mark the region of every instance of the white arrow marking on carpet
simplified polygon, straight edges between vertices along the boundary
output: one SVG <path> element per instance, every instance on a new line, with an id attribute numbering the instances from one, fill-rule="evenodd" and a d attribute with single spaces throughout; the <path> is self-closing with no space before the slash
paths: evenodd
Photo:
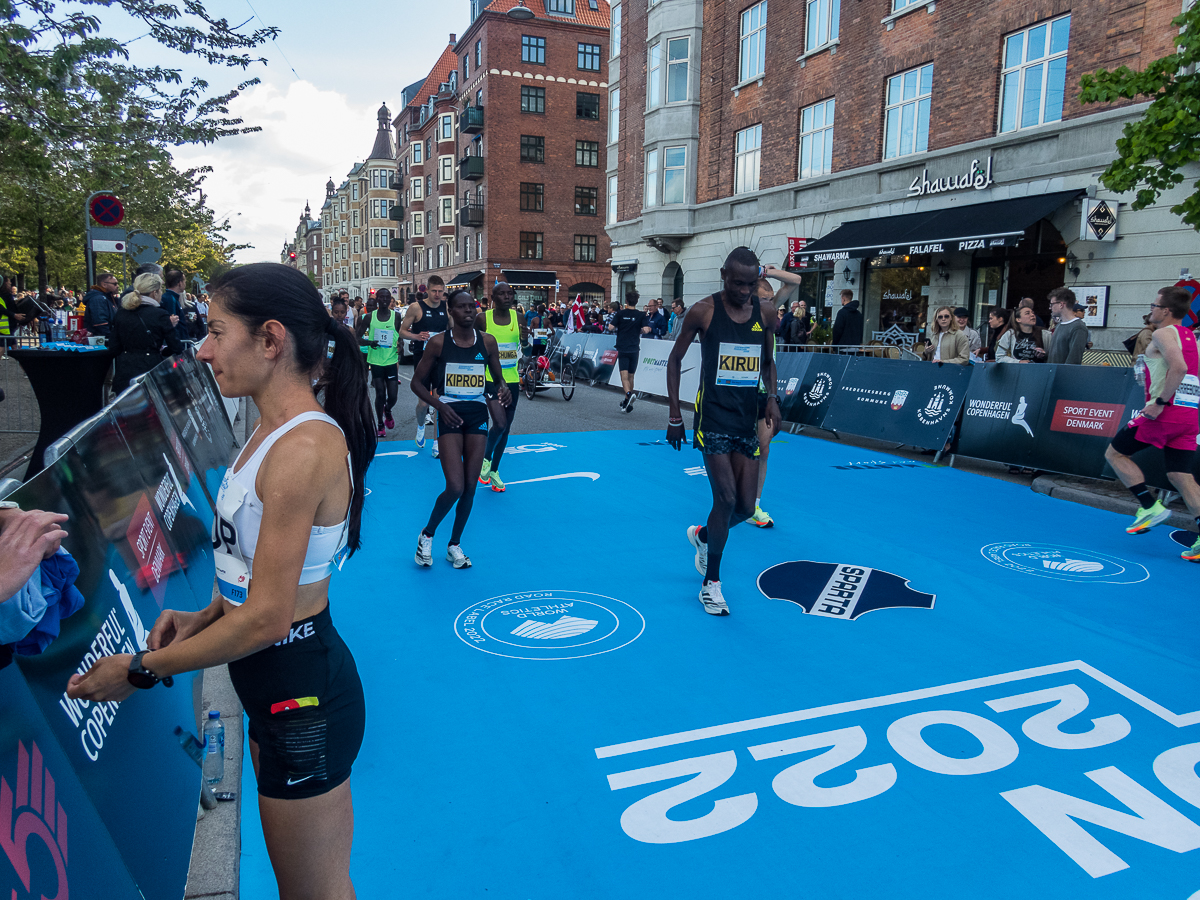
<path id="1" fill-rule="evenodd" d="M 597 473 L 591 472 L 576 472 L 549 476 L 519 481 L 507 481 L 506 485 L 531 483 L 573 478 L 588 478 L 593 481 L 597 480 L 601 476 Z"/>

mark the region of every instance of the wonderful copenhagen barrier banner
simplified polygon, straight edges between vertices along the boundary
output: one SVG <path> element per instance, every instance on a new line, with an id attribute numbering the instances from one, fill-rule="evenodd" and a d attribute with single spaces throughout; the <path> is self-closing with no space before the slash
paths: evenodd
<path id="1" fill-rule="evenodd" d="M 39 656 L 19 656 L 0 672 L 0 871 L 0 896 L 22 899 L 82 896 L 175 900 L 184 894 L 201 773 L 180 747 L 173 729 L 196 729 L 190 675 L 176 677 L 174 687 L 138 692 L 121 703 L 94 703 L 67 698 L 64 689 L 72 673 L 85 671 L 98 656 L 144 649 L 147 633 L 163 608 L 197 610 L 210 602 L 213 568 L 209 535 L 212 513 L 208 498 L 222 477 L 210 463 L 220 454 L 224 465 L 233 444 L 231 428 L 206 368 L 188 356 L 164 362 L 141 386 L 124 394 L 64 456 L 10 496 L 22 506 L 67 513 L 69 536 L 63 545 L 81 568 L 76 584 L 85 599 L 83 607 L 62 621 L 60 633 Z"/>

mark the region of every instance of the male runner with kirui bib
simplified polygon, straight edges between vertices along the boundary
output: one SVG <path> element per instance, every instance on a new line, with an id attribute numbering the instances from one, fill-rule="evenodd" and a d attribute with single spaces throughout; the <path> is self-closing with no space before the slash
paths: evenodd
<path id="1" fill-rule="evenodd" d="M 500 364 L 511 402 L 504 410 L 504 426 L 494 426 L 489 433 L 479 480 L 480 484 L 490 484 L 493 492 L 505 492 L 505 486 L 498 473 L 500 461 L 506 447 L 520 392 L 517 366 L 522 344 L 528 335 L 528 329 L 521 320 L 520 316 L 512 307 L 516 292 L 507 282 L 499 281 L 492 288 L 493 308 L 477 315 L 475 325 L 477 329 L 494 337 L 498 345 Z M 496 396 L 497 384 L 489 378 L 487 388 L 489 402 L 500 402 Z"/>
<path id="2" fill-rule="evenodd" d="M 414 357 L 414 373 L 419 365 L 428 342 L 436 335 L 448 329 L 448 316 L 444 301 L 445 291 L 444 281 L 435 274 L 428 279 L 428 300 L 418 299 L 408 306 L 400 326 L 400 337 L 410 341 L 410 350 Z M 419 449 L 425 447 L 425 430 L 427 425 L 435 424 L 428 405 L 424 400 L 418 399 L 416 410 L 417 427 L 415 440 Z M 437 457 L 438 449 L 435 441 L 432 454 Z"/>
<path id="3" fill-rule="evenodd" d="M 446 558 L 456 568 L 470 568 L 471 562 L 460 547 L 460 540 L 470 513 L 488 436 L 488 409 L 485 397 L 486 385 L 485 372 L 490 372 L 492 381 L 500 385 L 496 394 L 501 407 L 497 412 L 496 428 L 504 428 L 503 408 L 510 400 L 509 391 L 504 382 L 496 339 L 474 328 L 476 310 L 474 296 L 467 290 L 458 290 L 451 296 L 449 304 L 452 329 L 435 336 L 427 343 L 427 352 L 417 366 L 411 386 L 418 397 L 438 411 L 440 456 L 447 487 L 437 499 L 427 524 L 419 535 L 415 560 L 419 566 L 432 566 L 432 541 L 436 528 L 457 502 L 457 509 Z M 440 394 L 436 397 L 427 384 L 432 376 Z"/>
<path id="4" fill-rule="evenodd" d="M 702 452 L 714 501 L 706 525 L 689 527 L 686 534 L 695 551 L 695 565 L 704 579 L 699 598 L 707 614 L 728 616 L 729 610 L 722 594 L 719 567 L 729 528 L 753 515 L 758 478 L 758 387 L 760 380 L 768 387 L 764 417 L 767 428 L 773 431 L 781 417 L 778 404 L 773 338 L 778 313 L 772 304 L 760 305 L 756 290 L 762 271 L 755 253 L 741 246 L 729 254 L 721 271 L 724 290 L 694 304 L 687 314 L 666 365 L 669 406 L 668 442 L 678 450 L 686 436 L 678 398 L 682 360 L 694 338 L 700 336 L 702 359 L 701 385 L 695 404 L 693 445 Z"/>
<path id="5" fill-rule="evenodd" d="M 1190 309 L 1191 296 L 1184 288 L 1173 286 L 1161 289 L 1151 307 L 1149 323 L 1154 329 L 1151 341 L 1139 363 L 1144 366 L 1146 406 L 1114 439 L 1106 452 L 1106 458 L 1120 479 L 1140 502 L 1134 521 L 1125 531 L 1132 534 L 1144 533 L 1169 517 L 1169 512 L 1145 481 L 1142 471 L 1130 457 L 1141 449 L 1152 446 L 1162 449 L 1168 479 L 1181 495 L 1200 530 L 1200 487 L 1191 473 L 1200 429 L 1200 358 L 1194 333 L 1181 324 Z M 1180 555 L 1183 559 L 1200 562 L 1200 540 L 1199 536 L 1191 547 Z"/>

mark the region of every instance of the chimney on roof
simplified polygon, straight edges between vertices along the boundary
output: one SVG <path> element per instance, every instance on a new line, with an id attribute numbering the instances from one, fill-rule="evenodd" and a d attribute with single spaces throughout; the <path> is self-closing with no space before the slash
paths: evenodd
<path id="1" fill-rule="evenodd" d="M 449 41 L 450 45 L 456 45 L 457 41 L 457 37 L 455 33 L 450 33 L 449 37 Z"/>

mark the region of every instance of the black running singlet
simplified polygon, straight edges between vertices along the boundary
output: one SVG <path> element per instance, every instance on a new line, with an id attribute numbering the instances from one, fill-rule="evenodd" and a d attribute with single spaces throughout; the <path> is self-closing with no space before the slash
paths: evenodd
<path id="1" fill-rule="evenodd" d="M 487 351 L 482 333 L 475 329 L 475 341 L 470 348 L 459 347 L 454 341 L 452 330 L 444 333 L 442 350 L 436 368 L 440 397 L 444 402 L 453 404 L 474 403 L 485 404 L 487 361 Z"/>
<path id="2" fill-rule="evenodd" d="M 417 302 L 421 309 L 421 317 L 415 320 L 411 328 L 411 333 L 418 334 L 424 332 L 429 332 L 431 338 L 438 333 L 447 331 L 449 327 L 447 308 L 447 301 L 443 300 L 437 307 L 430 307 L 423 301 L 418 299 Z M 424 349 L 426 342 L 410 341 L 410 349 L 414 352 Z"/>
<path id="3" fill-rule="evenodd" d="M 702 365 L 701 382 L 696 402 L 694 428 L 702 444 L 704 433 L 746 437 L 755 436 L 758 408 L 758 388 L 762 364 L 764 329 L 759 300 L 756 296 L 751 296 L 752 316 L 743 324 L 734 323 L 726 312 L 722 294 L 712 296 L 713 316 L 701 342 Z"/>

